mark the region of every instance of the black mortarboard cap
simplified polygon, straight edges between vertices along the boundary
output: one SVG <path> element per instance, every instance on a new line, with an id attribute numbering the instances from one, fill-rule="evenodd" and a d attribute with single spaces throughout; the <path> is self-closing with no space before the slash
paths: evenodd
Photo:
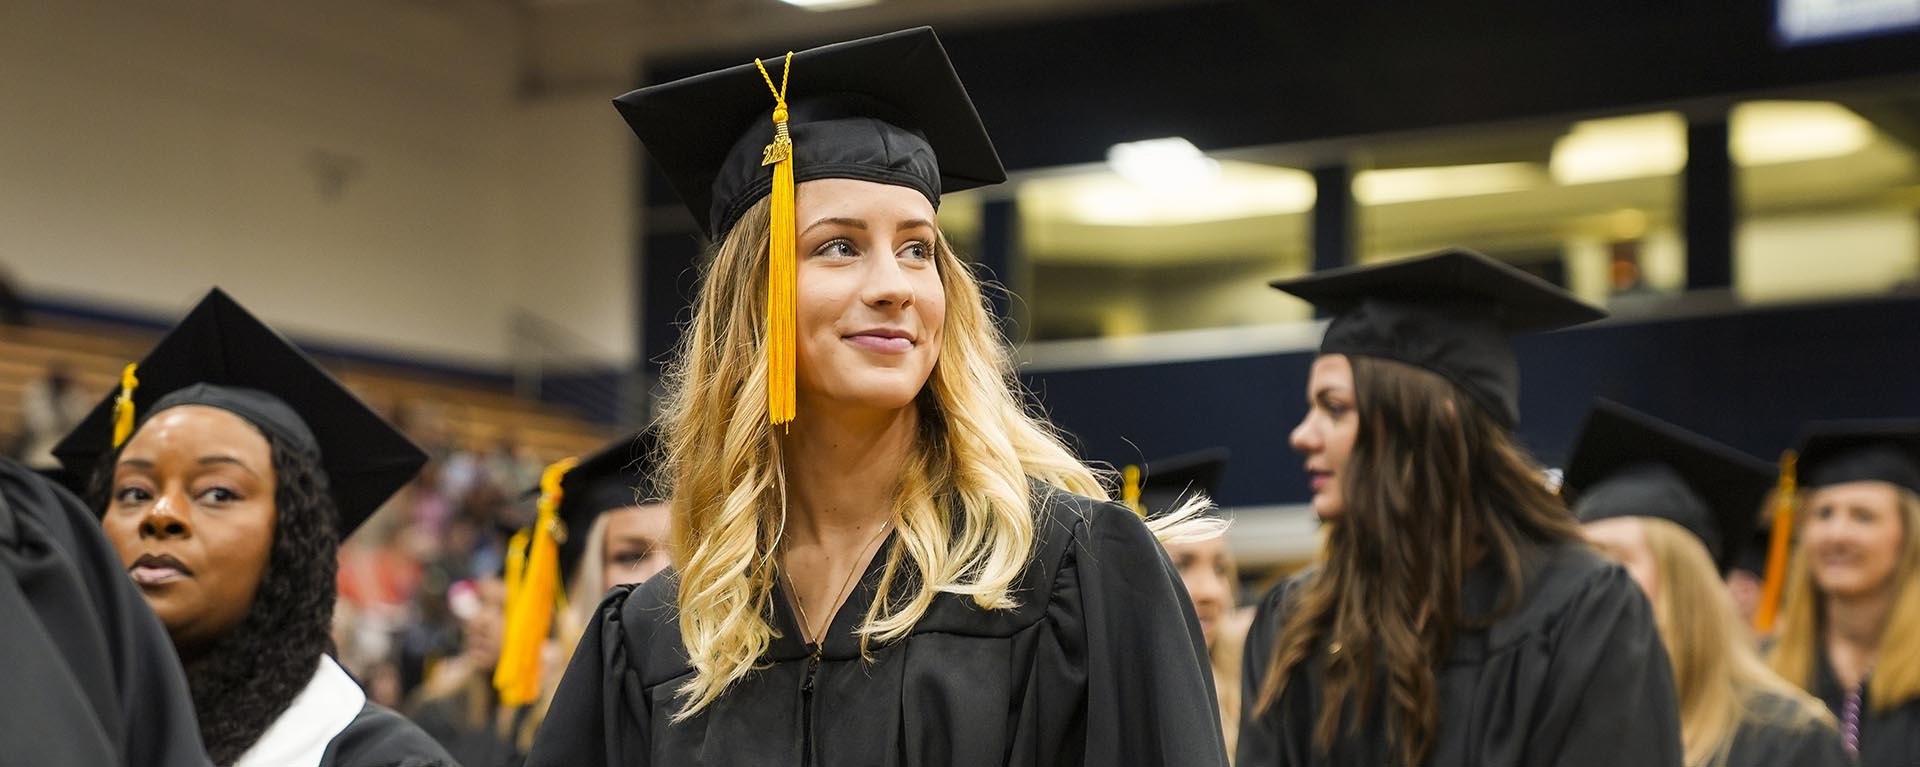
<path id="1" fill-rule="evenodd" d="M 1146 462 L 1140 485 L 1140 501 L 1147 516 L 1157 515 L 1174 509 L 1197 493 L 1204 493 L 1209 499 L 1213 498 L 1230 454 L 1228 448 L 1217 447 L 1154 460 Z"/>
<path id="2" fill-rule="evenodd" d="M 1301 298 L 1333 314 L 1319 353 L 1378 357 L 1420 367 L 1448 378 L 1509 428 L 1518 424 L 1518 366 L 1509 338 L 1518 333 L 1557 329 L 1603 318 L 1607 313 L 1577 299 L 1565 290 L 1518 269 L 1469 250 L 1453 249 L 1384 264 L 1343 267 L 1270 283 L 1273 287 Z"/>
<path id="3" fill-rule="evenodd" d="M 941 194 L 1003 182 L 1006 173 L 967 93 L 932 28 L 922 27 L 801 51 L 792 56 L 787 91 L 796 183 L 825 178 L 847 178 L 904 186 L 921 192 L 937 209 Z M 705 232 L 717 240 L 729 231 L 744 211 L 770 192 L 773 169 L 762 165 L 763 151 L 774 139 L 773 96 L 759 68 L 751 60 L 734 67 L 635 90 L 613 101 Z M 776 86 L 783 76 L 780 56 L 763 61 Z"/>
<path id="4" fill-rule="evenodd" d="M 344 539 L 421 469 L 428 456 L 304 353 L 217 288 L 210 292 L 137 364 L 133 398 L 135 418 L 142 424 L 156 412 L 182 405 L 206 405 L 231 412 L 295 449 L 309 452 L 326 473 L 329 489 L 339 514 L 339 532 Z M 106 397 L 53 450 L 70 476 L 85 482 L 102 456 L 114 449 L 115 393 Z"/>
<path id="5" fill-rule="evenodd" d="M 1771 524 L 1765 526 L 1756 526 L 1749 538 L 1743 544 L 1734 565 L 1734 569 L 1742 570 L 1764 578 L 1771 545 Z"/>
<path id="6" fill-rule="evenodd" d="M 1627 516 L 1661 518 L 1679 525 L 1701 539 L 1723 575 L 1733 567 L 1751 538 L 1763 501 L 1773 485 L 1774 471 L 1766 462 L 1674 425 L 1607 400 L 1598 400 L 1589 414 L 1566 470 L 1564 485 L 1581 522 Z"/>
<path id="7" fill-rule="evenodd" d="M 561 579 L 570 581 L 577 566 L 585 554 L 588 534 L 597 518 L 605 512 L 665 500 L 648 488 L 658 437 L 653 428 L 615 440 L 580 461 L 561 478 L 562 497 L 557 512 L 565 526 L 566 536 L 558 550 Z M 540 489 L 536 486 L 529 493 L 537 498 Z"/>
<path id="8" fill-rule="evenodd" d="M 1856 481 L 1884 481 L 1920 494 L 1920 419 L 1894 420 L 1859 420 L 1816 422 L 1806 427 L 1798 453 L 1797 476 L 1800 485 L 1808 489 Z"/>

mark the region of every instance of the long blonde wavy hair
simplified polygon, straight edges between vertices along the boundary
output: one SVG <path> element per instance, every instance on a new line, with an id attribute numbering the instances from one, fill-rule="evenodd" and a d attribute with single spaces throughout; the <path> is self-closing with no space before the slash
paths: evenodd
<path id="1" fill-rule="evenodd" d="M 1920 649 L 1910 639 L 1920 634 L 1920 547 L 1920 496 L 1897 487 L 1902 533 L 1899 559 L 1891 580 L 1896 591 L 1865 697 L 1871 712 L 1885 712 L 1912 700 L 1920 700 Z M 1784 610 L 1775 646 L 1769 656 L 1770 665 L 1778 674 L 1804 689 L 1812 689 L 1816 667 L 1823 655 L 1826 598 L 1815 585 L 1804 549 L 1795 554 L 1787 574 Z M 1799 509 L 1807 509 L 1807 493 L 1795 501 Z M 1803 513 L 1795 516 L 1803 520 L 1807 515 Z"/>
<path id="2" fill-rule="evenodd" d="M 1671 661 L 1680 711 L 1684 764 L 1688 767 L 1717 767 L 1723 765 L 1742 722 L 1761 722 L 1790 728 L 1833 727 L 1832 720 L 1824 705 L 1773 672 L 1762 661 L 1705 546 L 1694 534 L 1666 519 L 1640 517 L 1641 528 L 1655 566 L 1653 607 L 1659 631 Z M 1787 708 L 1754 706 L 1758 696 L 1769 693 L 1792 702 Z"/>
<path id="3" fill-rule="evenodd" d="M 743 215 L 713 253 L 702 277 L 692 319 L 668 367 L 660 471 L 670 493 L 681 635 L 694 674 L 677 691 L 685 701 L 674 720 L 684 720 L 706 708 L 753 669 L 776 633 L 768 620 L 778 550 L 787 515 L 781 439 L 768 422 L 764 317 L 768 231 L 767 201 L 763 200 Z M 924 616 L 938 593 L 966 596 L 983 609 L 1007 609 L 1018 604 L 1012 591 L 1028 562 L 1036 533 L 1029 478 L 1079 495 L 1107 498 L 1096 474 L 1073 455 L 1055 430 L 1023 402 L 1011 352 L 985 304 L 981 284 L 941 234 L 933 248 L 947 306 L 939 358 L 917 400 L 920 428 L 895 496 L 896 545 L 888 553 L 878 591 L 899 596 L 874 600 L 858 630 L 864 642 L 900 639 Z"/>

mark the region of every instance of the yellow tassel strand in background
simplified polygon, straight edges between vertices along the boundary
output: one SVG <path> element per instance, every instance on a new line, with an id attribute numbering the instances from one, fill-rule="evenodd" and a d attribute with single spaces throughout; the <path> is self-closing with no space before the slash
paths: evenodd
<path id="1" fill-rule="evenodd" d="M 135 409 L 133 395 L 139 384 L 136 374 L 137 363 L 129 363 L 124 368 L 120 390 L 113 409 L 114 427 L 112 443 L 113 448 L 119 448 L 130 438 L 135 424 Z"/>
<path id="2" fill-rule="evenodd" d="M 764 149 L 762 166 L 773 166 L 773 178 L 770 194 L 770 236 L 767 299 L 766 342 L 767 346 L 769 415 L 771 425 L 783 425 L 792 421 L 796 414 L 796 319 L 795 298 L 797 229 L 794 205 L 795 192 L 793 146 L 789 130 L 786 94 L 793 53 L 787 52 L 780 85 L 776 88 L 763 63 L 756 57 L 755 62 L 776 100 L 772 116 L 775 126 L 775 140 Z"/>
<path id="3" fill-rule="evenodd" d="M 1797 454 L 1791 449 L 1782 454 L 1779 469 L 1779 477 L 1774 504 L 1772 528 L 1761 600 L 1754 617 L 1755 630 L 1764 637 L 1771 634 L 1777 615 L 1789 557 L 1795 512 Z M 1733 546 L 1739 542 L 1728 542 Z"/>
<path id="4" fill-rule="evenodd" d="M 1121 502 L 1131 509 L 1138 515 L 1144 518 L 1147 513 L 1140 499 L 1141 495 L 1141 469 L 1136 465 L 1128 465 L 1122 469 L 1123 484 L 1121 489 L 1122 493 Z"/>
<path id="5" fill-rule="evenodd" d="M 514 536 L 509 548 L 505 630 L 493 681 L 503 706 L 519 706 L 534 703 L 539 698 L 542 653 L 560 598 L 561 585 L 557 548 L 564 533 L 557 513 L 562 498 L 561 479 L 578 461 L 571 458 L 549 465 L 542 476 L 537 517 L 531 530 L 522 530 Z"/>

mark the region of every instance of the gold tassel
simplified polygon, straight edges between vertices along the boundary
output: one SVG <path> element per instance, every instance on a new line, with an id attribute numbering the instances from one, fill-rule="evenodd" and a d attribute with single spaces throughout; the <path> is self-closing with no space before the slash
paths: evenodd
<path id="1" fill-rule="evenodd" d="M 562 496 L 561 479 L 578 461 L 571 458 L 549 465 L 543 474 L 537 517 L 531 530 L 521 530 L 512 539 L 507 567 L 507 593 L 504 636 L 493 680 L 502 705 L 519 706 L 534 703 L 540 695 L 542 651 L 550 630 L 562 586 L 559 575 L 558 545 L 566 534 L 557 515 Z"/>
<path id="2" fill-rule="evenodd" d="M 1123 468 L 1122 473 L 1123 484 L 1121 489 L 1122 493 L 1122 503 L 1144 519 L 1146 515 L 1146 510 L 1141 501 L 1141 469 L 1136 465 L 1128 465 Z"/>
<path id="3" fill-rule="evenodd" d="M 767 376 L 770 424 L 783 425 L 792 421 L 796 414 L 797 339 L 795 297 L 797 228 L 794 205 L 795 192 L 793 146 L 789 129 L 786 94 L 793 53 L 787 52 L 780 86 L 776 88 L 762 62 L 756 58 L 755 63 L 777 101 L 772 116 L 775 126 L 775 139 L 764 150 L 762 166 L 773 166 L 773 178 L 770 193 L 770 236 L 768 273 L 766 338 L 768 366 Z"/>
<path id="4" fill-rule="evenodd" d="M 1754 624 L 1756 631 L 1763 636 L 1771 635 L 1779 609 L 1790 551 L 1795 512 L 1797 453 L 1791 449 L 1784 452 L 1780 461 L 1778 482 L 1772 515 L 1772 528 L 1761 601 L 1756 610 Z"/>
<path id="5" fill-rule="evenodd" d="M 136 374 L 137 363 L 129 363 L 124 367 L 120 390 L 115 402 L 113 411 L 114 425 L 112 448 L 120 448 L 130 437 L 134 428 L 136 415 L 133 395 L 139 384 Z"/>

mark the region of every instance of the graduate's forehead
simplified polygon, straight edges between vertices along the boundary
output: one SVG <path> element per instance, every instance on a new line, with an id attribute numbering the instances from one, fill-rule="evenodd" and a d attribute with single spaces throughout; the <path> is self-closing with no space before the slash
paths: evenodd
<path id="1" fill-rule="evenodd" d="M 1309 396 L 1316 396 L 1323 392 L 1339 392 L 1351 390 L 1353 385 L 1351 360 L 1345 354 L 1325 354 L 1316 358 L 1310 367 Z"/>
<path id="2" fill-rule="evenodd" d="M 797 224 L 805 231 L 824 224 L 853 229 L 933 228 L 937 221 L 935 208 L 925 196 L 912 189 L 903 186 L 852 179 L 830 178 L 804 182 L 796 186 L 795 209 Z"/>
<path id="3" fill-rule="evenodd" d="M 234 413 L 206 405 L 184 405 L 166 409 L 155 414 L 130 437 L 119 458 L 119 464 L 152 466 L 159 459 L 184 455 L 190 460 L 211 457 L 235 459 L 243 463 L 266 463 L 270 448 L 259 429 Z"/>

